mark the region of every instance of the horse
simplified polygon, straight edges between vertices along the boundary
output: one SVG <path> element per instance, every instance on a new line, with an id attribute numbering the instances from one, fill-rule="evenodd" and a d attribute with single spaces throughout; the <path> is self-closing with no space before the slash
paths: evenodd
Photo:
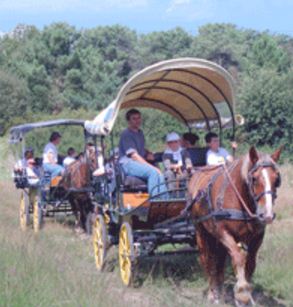
<path id="1" fill-rule="evenodd" d="M 60 185 L 67 191 L 68 195 L 68 199 L 75 217 L 75 222 L 77 232 L 85 232 L 89 234 L 91 231 L 91 215 L 93 207 L 90 194 L 90 190 L 91 176 L 93 172 L 97 166 L 96 151 L 94 146 L 88 146 L 85 153 L 81 155 L 79 159 L 69 165 L 66 170 L 61 180 Z"/>
<path id="2" fill-rule="evenodd" d="M 212 303 L 219 303 L 224 282 L 225 262 L 228 255 L 231 257 L 233 270 L 236 277 L 236 283 L 234 287 L 234 299 L 237 306 L 246 306 L 254 303 L 252 295 L 251 279 L 256 267 L 256 257 L 263 240 L 267 223 L 271 224 L 274 219 L 273 207 L 277 189 L 280 185 L 281 179 L 276 163 L 279 159 L 282 149 L 281 147 L 271 155 L 260 153 L 252 146 L 248 153 L 228 166 L 208 167 L 200 171 L 196 171 L 191 178 L 188 187 L 190 213 L 196 228 L 196 240 L 200 255 L 200 261 L 208 278 L 209 287 L 208 294 L 208 300 Z"/>

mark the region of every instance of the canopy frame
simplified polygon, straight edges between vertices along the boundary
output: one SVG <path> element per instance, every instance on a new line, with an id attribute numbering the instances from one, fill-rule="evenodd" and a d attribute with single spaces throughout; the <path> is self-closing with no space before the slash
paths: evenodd
<path id="1" fill-rule="evenodd" d="M 124 84 L 118 93 L 114 101 L 105 109 L 92 121 L 86 121 L 85 125 L 86 129 L 92 133 L 104 135 L 108 135 L 112 129 L 120 109 L 132 107 L 137 108 L 142 107 L 158 109 L 168 113 L 182 122 L 190 129 L 197 123 L 205 122 L 205 127 L 210 130 L 212 123 L 216 122 L 221 135 L 224 124 L 220 112 L 216 105 L 220 103 L 225 103 L 227 110 L 230 113 L 234 139 L 235 133 L 234 102 L 235 98 L 234 91 L 234 81 L 229 72 L 217 64 L 206 60 L 194 58 L 180 58 L 160 62 L 145 68 L 137 73 Z M 182 109 L 181 105 L 181 99 L 183 104 L 187 103 Z M 162 94 L 165 90 L 166 94 Z"/>

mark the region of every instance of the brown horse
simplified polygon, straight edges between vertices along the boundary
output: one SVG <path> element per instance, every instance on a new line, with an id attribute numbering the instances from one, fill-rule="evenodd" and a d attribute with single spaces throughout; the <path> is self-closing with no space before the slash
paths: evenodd
<path id="1" fill-rule="evenodd" d="M 250 282 L 256 266 L 256 256 L 264 237 L 266 224 L 272 223 L 274 218 L 273 207 L 277 188 L 280 184 L 280 175 L 276 165 L 281 153 L 281 147 L 271 156 L 257 152 L 253 146 L 247 155 L 235 161 L 231 165 L 207 168 L 195 173 L 191 179 L 188 188 L 191 199 L 190 207 L 192 216 L 196 225 L 196 239 L 200 254 L 200 259 L 209 281 L 209 287 L 208 298 L 210 302 L 218 303 L 224 281 L 225 259 L 230 255 L 234 272 L 237 280 L 234 290 L 235 301 L 237 306 L 241 306 L 254 303 L 252 298 Z"/>
<path id="2" fill-rule="evenodd" d="M 90 195 L 90 188 L 91 176 L 92 172 L 96 169 L 97 163 L 96 155 L 94 146 L 89 146 L 86 151 L 78 160 L 69 165 L 64 174 L 62 180 L 60 184 L 68 191 L 68 198 L 72 208 L 74 214 L 76 219 L 76 226 L 78 231 L 80 230 L 84 231 L 88 233 L 91 231 L 91 217 L 92 207 L 93 207 Z"/>

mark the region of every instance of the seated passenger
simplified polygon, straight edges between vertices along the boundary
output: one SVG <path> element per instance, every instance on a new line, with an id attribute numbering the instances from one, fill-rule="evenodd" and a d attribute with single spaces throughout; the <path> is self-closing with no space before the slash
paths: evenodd
<path id="1" fill-rule="evenodd" d="M 29 160 L 28 158 L 26 170 L 27 174 L 28 182 L 30 185 L 35 185 L 39 183 L 39 175 L 38 171 L 36 167 L 36 163 L 34 159 L 32 158 L 30 158 Z"/>
<path id="2" fill-rule="evenodd" d="M 205 148 L 196 147 L 196 143 L 200 140 L 199 139 L 198 135 L 194 133 L 188 132 L 189 133 L 184 133 L 182 137 L 182 145 L 188 152 L 191 160 L 194 167 L 207 165 L 206 164 L 206 158 L 207 148 L 203 147 Z"/>
<path id="3" fill-rule="evenodd" d="M 51 177 L 51 178 L 55 177 L 59 175 L 63 175 L 64 169 L 61 165 L 57 164 L 58 158 L 58 151 L 56 146 L 60 144 L 61 139 L 61 135 L 57 132 L 53 132 L 50 137 L 49 141 L 51 141 L 44 147 L 43 158 L 43 167 L 46 172 L 50 173 Z"/>
<path id="4" fill-rule="evenodd" d="M 142 123 L 141 113 L 135 109 L 131 109 L 126 114 L 126 119 L 129 126 L 121 133 L 119 145 L 119 152 L 120 160 L 119 160 L 126 175 L 131 176 L 138 177 L 147 181 L 149 194 L 153 196 L 160 192 L 164 198 L 164 193 L 167 191 L 165 183 L 164 177 L 160 170 L 147 161 L 154 160 L 154 156 L 145 147 L 145 140 L 143 132 L 140 128 Z"/>
<path id="5" fill-rule="evenodd" d="M 182 179 L 187 176 L 186 172 L 190 172 L 192 169 L 192 163 L 189 154 L 187 150 L 180 147 L 180 137 L 177 133 L 173 132 L 167 135 L 166 139 L 167 147 L 163 154 L 163 163 L 165 171 L 164 172 L 165 178 L 167 178 L 168 188 L 170 190 L 175 190 L 177 184 L 176 179 Z"/>
<path id="6" fill-rule="evenodd" d="M 28 165 L 27 161 L 34 158 L 34 153 L 32 148 L 31 147 L 27 147 L 29 148 L 26 148 L 24 153 L 24 157 L 18 161 L 17 162 L 14 167 L 14 169 L 16 172 L 20 172 L 25 169 Z"/>
<path id="7" fill-rule="evenodd" d="M 205 137 L 206 142 L 209 149 L 207 153 L 207 165 L 219 165 L 233 162 L 234 159 L 232 155 L 230 155 L 228 151 L 220 146 L 220 143 L 219 138 L 217 134 L 212 132 L 209 132 Z"/>
<path id="8" fill-rule="evenodd" d="M 63 165 L 65 168 L 69 166 L 72 163 L 76 161 L 76 152 L 74 148 L 70 147 L 67 152 L 67 156 L 63 161 Z"/>

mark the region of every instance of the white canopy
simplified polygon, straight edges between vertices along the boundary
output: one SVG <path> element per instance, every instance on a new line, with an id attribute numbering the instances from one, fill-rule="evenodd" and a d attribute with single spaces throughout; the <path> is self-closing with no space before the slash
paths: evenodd
<path id="1" fill-rule="evenodd" d="M 204 121 L 209 129 L 210 121 L 215 122 L 216 119 L 221 127 L 221 117 L 217 108 L 217 104 L 225 103 L 229 111 L 234 125 L 234 82 L 232 76 L 222 67 L 212 62 L 206 60 L 194 58 L 179 58 L 160 62 L 150 66 L 142 70 L 129 79 L 120 90 L 116 98 L 107 108 L 100 112 L 94 120 L 85 122 L 85 129 L 92 134 L 101 135 L 106 135 L 110 133 L 112 129 L 119 111 L 124 108 L 143 107 L 157 109 L 169 113 L 177 119 L 189 126 L 198 122 Z"/>

